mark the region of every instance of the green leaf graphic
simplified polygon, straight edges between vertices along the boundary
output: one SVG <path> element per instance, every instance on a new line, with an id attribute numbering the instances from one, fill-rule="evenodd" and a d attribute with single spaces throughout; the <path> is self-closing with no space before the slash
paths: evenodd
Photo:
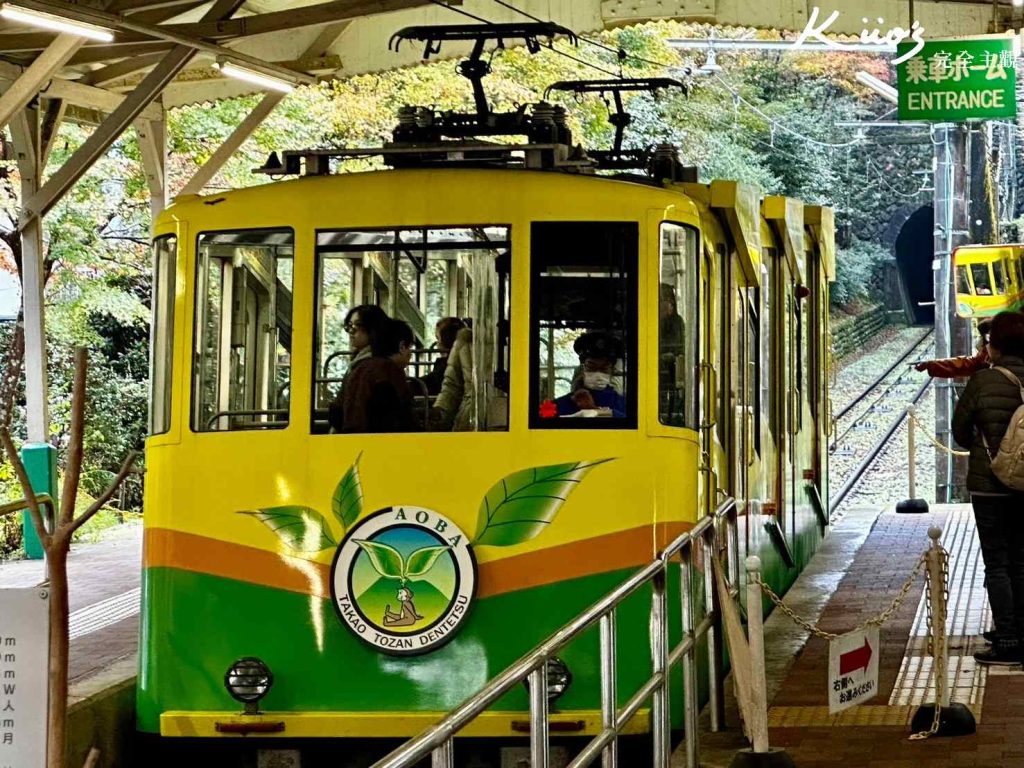
<path id="1" fill-rule="evenodd" d="M 591 469 L 612 459 L 590 462 L 578 462 L 525 469 L 507 476 L 488 491 L 480 506 L 474 544 L 480 545 L 509 546 L 527 541 L 538 535 L 553 519 L 570 493 Z"/>
<path id="2" fill-rule="evenodd" d="M 403 573 L 405 565 L 401 552 L 386 544 L 365 540 L 354 539 L 355 543 L 359 545 L 369 557 L 371 563 L 377 572 L 383 576 L 389 578 L 404 579 Z"/>
<path id="3" fill-rule="evenodd" d="M 277 535 L 287 547 L 298 552 L 311 553 L 337 546 L 337 542 L 333 538 L 323 516 L 314 509 L 303 506 L 281 506 L 255 510 L 242 510 L 241 514 L 250 515 L 261 521 Z"/>
<path id="4" fill-rule="evenodd" d="M 341 523 L 344 529 L 349 528 L 361 514 L 363 497 L 358 471 L 358 463 L 362 454 L 360 453 L 353 464 L 339 482 L 332 496 L 332 510 L 335 516 Z"/>
<path id="5" fill-rule="evenodd" d="M 442 554 L 447 551 L 450 547 L 446 546 L 432 546 L 418 549 L 410 554 L 406 567 L 405 578 L 410 579 L 420 578 L 428 573 Z"/>

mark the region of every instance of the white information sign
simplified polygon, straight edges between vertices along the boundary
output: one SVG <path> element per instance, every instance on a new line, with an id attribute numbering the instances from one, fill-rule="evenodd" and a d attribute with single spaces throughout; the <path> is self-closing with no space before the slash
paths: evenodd
<path id="1" fill-rule="evenodd" d="M 829 653 L 829 678 L 828 685 L 829 711 L 833 714 L 872 699 L 878 692 L 878 668 L 879 632 L 877 626 L 844 634 L 831 641 Z"/>
<path id="2" fill-rule="evenodd" d="M 0 768 L 41 768 L 45 766 L 48 686 L 48 590 L 44 587 L 13 589 L 0 589 Z"/>

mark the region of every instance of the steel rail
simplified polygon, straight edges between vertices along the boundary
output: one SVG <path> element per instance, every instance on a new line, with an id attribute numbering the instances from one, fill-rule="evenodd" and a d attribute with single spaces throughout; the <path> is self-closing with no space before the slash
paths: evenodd
<path id="1" fill-rule="evenodd" d="M 862 477 L 874 462 L 906 418 L 907 414 L 905 406 L 889 427 L 884 435 L 868 454 L 854 470 L 830 501 L 829 510 L 830 515 L 836 511 L 840 504 L 854 487 L 858 484 Z M 930 378 L 921 385 L 908 405 L 914 405 L 920 400 L 934 380 Z"/>
<path id="2" fill-rule="evenodd" d="M 934 333 L 934 329 L 929 329 L 925 334 L 912 345 L 907 350 L 902 356 L 881 374 L 859 395 L 847 405 L 834 417 L 834 421 L 838 422 L 858 404 L 862 401 L 874 390 L 899 366 L 910 356 L 912 352 Z"/>
<path id="3" fill-rule="evenodd" d="M 705 517 L 663 549 L 656 558 L 519 659 L 436 723 L 374 764 L 371 768 L 407 768 L 430 756 L 435 768 L 454 766 L 453 740 L 457 733 L 519 683 L 529 680 L 531 765 L 537 768 L 548 765 L 548 737 L 547 662 L 559 651 L 593 625 L 601 623 L 602 731 L 594 737 L 572 763 L 573 768 L 581 768 L 604 753 L 606 765 L 617 766 L 617 737 L 645 700 L 652 697 L 652 734 L 657 767 L 669 768 L 669 684 L 672 656 L 683 661 L 687 678 L 695 676 L 697 639 L 706 633 L 710 647 L 720 642 L 717 603 L 707 602 L 705 619 L 695 626 L 690 583 L 694 547 L 703 546 L 705 555 L 725 551 L 727 580 L 738 584 L 738 553 L 727 552 L 737 540 L 735 499 L 729 498 L 711 515 Z M 615 691 L 615 634 L 614 617 L 617 606 L 648 584 L 652 585 L 651 630 L 652 676 L 617 710 Z M 666 579 L 668 563 L 678 555 L 682 560 L 682 641 L 669 653 Z M 689 701 L 697 686 L 688 684 L 684 690 L 687 720 L 688 764 L 697 765 L 689 759 L 696 754 L 697 726 L 697 701 Z M 723 692 L 720 666 L 712 664 L 710 686 L 712 714 L 719 711 Z M 705 583 L 705 602 L 713 594 Z M 728 530 L 720 531 L 719 521 L 725 520 Z"/>

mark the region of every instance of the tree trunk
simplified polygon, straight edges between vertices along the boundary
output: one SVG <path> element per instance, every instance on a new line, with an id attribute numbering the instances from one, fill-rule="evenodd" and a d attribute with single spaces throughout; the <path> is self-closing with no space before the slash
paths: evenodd
<path id="1" fill-rule="evenodd" d="M 64 768 L 66 751 L 66 726 L 68 702 L 69 622 L 69 604 L 67 570 L 68 543 L 58 530 L 54 537 L 54 546 L 47 549 L 47 562 L 50 585 L 49 613 L 50 619 L 49 635 L 50 641 L 49 670 L 49 714 L 47 752 L 47 768 Z"/>

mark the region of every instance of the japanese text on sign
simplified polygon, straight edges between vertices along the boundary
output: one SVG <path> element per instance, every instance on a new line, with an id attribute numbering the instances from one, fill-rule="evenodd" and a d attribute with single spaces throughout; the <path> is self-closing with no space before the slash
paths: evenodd
<path id="1" fill-rule="evenodd" d="M 1009 38 L 993 38 L 938 41 L 931 41 L 925 44 L 918 55 L 913 56 L 897 66 L 899 102 L 899 116 L 901 120 L 931 120 L 952 121 L 1016 116 L 1015 86 L 1016 72 L 1013 44 Z M 902 52 L 907 43 L 897 47 Z"/>
<path id="2" fill-rule="evenodd" d="M 831 641 L 829 652 L 829 711 L 833 714 L 871 699 L 878 693 L 878 627 L 873 627 L 845 634 Z"/>
<path id="3" fill-rule="evenodd" d="M 48 653 L 48 591 L 43 588 L 0 589 L 0 768 L 40 768 L 45 765 L 46 747 Z"/>

